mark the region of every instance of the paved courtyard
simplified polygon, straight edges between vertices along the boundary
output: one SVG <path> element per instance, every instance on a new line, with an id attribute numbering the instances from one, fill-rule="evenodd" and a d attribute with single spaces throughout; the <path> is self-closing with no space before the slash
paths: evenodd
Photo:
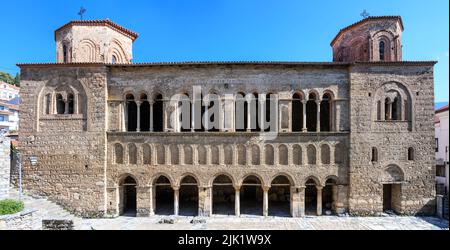
<path id="1" fill-rule="evenodd" d="M 205 218 L 186 216 L 154 216 L 146 218 L 140 218 L 124 216 L 112 219 L 84 219 L 76 217 L 72 215 L 57 205 L 44 199 L 38 199 L 24 195 L 23 200 L 27 209 L 35 210 L 32 229 L 40 229 L 40 223 L 42 219 L 74 219 L 75 229 L 84 230 L 130 230 L 134 229 L 139 230 L 213 230 L 220 229 L 269 230 L 355 230 L 440 230 L 444 229 L 448 230 L 449 225 L 448 221 L 433 217 L 392 216 L 386 215 L 386 217 L 359 217 L 315 216 L 300 218 L 272 217 L 268 217 L 244 215 L 238 218 L 233 216 L 219 215 Z M 11 198 L 17 198 L 19 193 L 15 190 L 11 190 Z M 160 223 L 164 221 L 174 224 Z"/>

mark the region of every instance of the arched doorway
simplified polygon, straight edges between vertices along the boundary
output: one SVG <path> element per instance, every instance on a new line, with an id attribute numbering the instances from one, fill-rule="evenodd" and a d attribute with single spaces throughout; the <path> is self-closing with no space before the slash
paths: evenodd
<path id="1" fill-rule="evenodd" d="M 133 177 L 129 176 L 126 176 L 120 183 L 119 189 L 120 191 L 120 213 L 121 215 L 132 216 L 136 216 L 136 206 L 137 208 L 136 199 L 136 185 L 137 185 L 136 181 Z"/>
<path id="2" fill-rule="evenodd" d="M 174 214 L 174 192 L 170 181 L 167 177 L 163 176 L 161 176 L 155 181 L 154 185 L 155 189 L 154 195 L 155 194 L 154 200 L 155 206 L 155 214 L 164 215 L 170 215 Z"/>
<path id="3" fill-rule="evenodd" d="M 224 175 L 220 175 L 215 178 L 213 182 L 212 207 L 213 214 L 234 215 L 235 213 L 235 191 L 232 180 L 228 176 Z"/>
<path id="4" fill-rule="evenodd" d="M 322 204 L 323 214 L 328 215 L 334 214 L 336 210 L 335 206 L 337 190 L 336 181 L 335 179 L 330 178 L 326 181 L 325 186 L 322 191 Z"/>
<path id="5" fill-rule="evenodd" d="M 389 165 L 382 174 L 383 200 L 383 211 L 389 213 L 393 213 L 402 214 L 402 184 L 404 181 L 404 174 L 401 168 L 396 165 Z"/>
<path id="6" fill-rule="evenodd" d="M 305 185 L 306 186 L 305 191 L 305 214 L 308 215 L 317 215 L 317 186 L 316 188 L 317 183 L 312 179 L 308 179 Z"/>
<path id="7" fill-rule="evenodd" d="M 240 194 L 240 204 L 241 214 L 259 215 L 263 215 L 263 193 L 262 186 L 261 182 L 259 178 L 255 176 L 249 176 L 244 179 L 241 187 Z"/>
<path id="8" fill-rule="evenodd" d="M 187 216 L 197 216 L 198 214 L 199 203 L 198 202 L 198 187 L 196 179 L 191 176 L 187 176 L 182 179 L 180 184 L 179 195 L 179 214 Z"/>
<path id="9" fill-rule="evenodd" d="M 272 181 L 271 186 L 269 190 L 268 196 L 269 206 L 268 205 L 269 211 L 269 216 L 274 216 L 291 217 L 291 208 L 290 204 L 291 200 L 291 194 L 290 190 L 291 186 L 291 182 L 289 180 L 286 176 L 278 176 Z"/>

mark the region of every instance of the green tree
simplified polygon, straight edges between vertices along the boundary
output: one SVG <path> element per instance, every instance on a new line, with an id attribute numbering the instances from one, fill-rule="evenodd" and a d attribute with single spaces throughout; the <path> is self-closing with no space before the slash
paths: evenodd
<path id="1" fill-rule="evenodd" d="M 19 74 L 15 74 L 17 75 L 14 77 L 10 74 L 5 72 L 0 72 L 0 81 L 2 81 L 12 85 L 20 86 L 20 78 Z"/>

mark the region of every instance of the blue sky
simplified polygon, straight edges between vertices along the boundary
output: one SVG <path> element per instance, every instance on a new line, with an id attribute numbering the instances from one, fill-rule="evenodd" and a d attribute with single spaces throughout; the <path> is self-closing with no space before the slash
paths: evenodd
<path id="1" fill-rule="evenodd" d="M 435 70 L 435 98 L 437 102 L 448 101 L 449 85 L 449 0 L 420 1 L 416 0 L 338 1 L 320 0 L 312 1 L 290 0 L 136 0 L 123 1 L 119 0 L 54 0 L 19 0 L 17 1 L 2 1 L 0 52 L 0 70 L 15 74 L 19 69 L 14 65 L 19 62 L 55 62 L 55 48 L 53 31 L 70 20 L 78 19 L 77 13 L 81 5 L 87 9 L 84 19 L 101 19 L 108 18 L 140 34 L 134 45 L 134 62 L 177 61 L 217 61 L 246 60 L 299 61 L 332 61 L 330 42 L 340 29 L 359 20 L 361 11 L 365 9 L 372 15 L 402 15 L 405 28 L 403 35 L 403 60 L 438 60 Z"/>

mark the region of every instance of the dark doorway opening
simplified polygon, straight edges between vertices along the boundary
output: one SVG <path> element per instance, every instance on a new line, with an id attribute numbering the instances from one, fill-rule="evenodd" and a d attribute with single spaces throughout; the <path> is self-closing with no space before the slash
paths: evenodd
<path id="1" fill-rule="evenodd" d="M 271 187 L 268 194 L 269 206 L 268 205 L 269 211 L 269 216 L 291 217 L 291 191 L 290 193 L 291 184 L 288 178 L 284 176 L 277 176 L 272 182 Z"/>
<path id="2" fill-rule="evenodd" d="M 213 214 L 231 215 L 235 215 L 235 190 L 232 181 L 228 176 L 224 175 L 220 175 L 214 179 L 213 184 L 213 192 L 212 196 L 213 200 Z"/>
<path id="3" fill-rule="evenodd" d="M 314 180 L 311 179 L 306 182 L 305 195 L 305 214 L 308 215 L 317 215 L 317 191 L 316 184 Z"/>
<path id="4" fill-rule="evenodd" d="M 325 186 L 322 191 L 322 207 L 323 213 L 321 214 L 331 214 L 335 213 L 335 207 L 334 207 L 336 188 L 336 181 L 332 179 L 328 179 L 326 182 Z"/>
<path id="5" fill-rule="evenodd" d="M 186 216 L 197 216 L 199 207 L 198 198 L 198 188 L 197 181 L 191 176 L 187 176 L 182 179 L 180 186 L 179 195 L 179 214 Z"/>
<path id="6" fill-rule="evenodd" d="M 136 210 L 137 206 L 136 197 L 136 181 L 131 177 L 129 176 L 125 178 L 121 184 L 122 193 L 123 197 L 122 198 L 123 206 L 122 215 L 129 216 L 136 216 Z"/>
<path id="7" fill-rule="evenodd" d="M 174 192 L 169 179 L 164 176 L 161 176 L 156 180 L 155 185 L 155 213 L 161 215 L 170 215 L 174 214 Z"/>
<path id="8" fill-rule="evenodd" d="M 241 188 L 240 193 L 240 204 L 241 214 L 258 215 L 263 215 L 263 206 L 262 202 L 263 198 L 263 192 L 261 182 L 258 177 L 252 176 L 248 176 L 244 181 Z"/>

